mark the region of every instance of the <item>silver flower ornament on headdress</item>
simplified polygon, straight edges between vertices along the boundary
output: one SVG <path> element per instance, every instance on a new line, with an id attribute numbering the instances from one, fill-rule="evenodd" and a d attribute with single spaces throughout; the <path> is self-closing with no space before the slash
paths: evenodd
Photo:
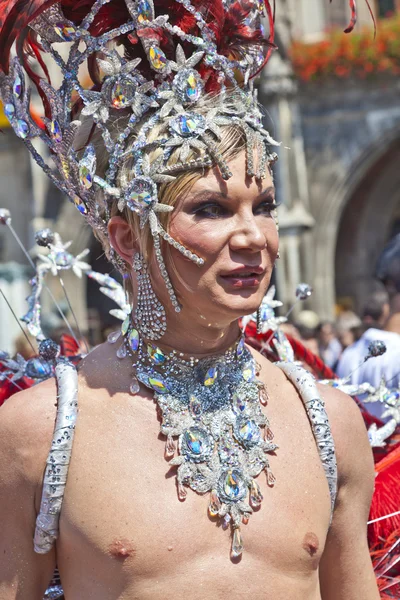
<path id="1" fill-rule="evenodd" d="M 71 0 L 61 0 L 44 9 L 41 2 L 33 2 L 25 13 L 21 13 L 21 27 L 10 36 L 16 38 L 18 55 L 7 70 L 7 55 L 1 62 L 4 72 L 0 72 L 0 90 L 7 116 L 17 135 L 25 142 L 33 157 L 60 190 L 66 193 L 91 226 L 106 236 L 112 205 L 116 202 L 120 211 L 130 210 L 139 216 L 141 229 L 148 224 L 153 237 L 159 265 L 168 288 L 169 280 L 160 249 L 160 237 L 196 264 L 202 265 L 204 260 L 173 239 L 160 223 L 158 216 L 174 209 L 159 202 L 159 185 L 170 183 L 183 171 L 217 166 L 224 180 L 233 176 L 218 148 L 222 127 L 236 125 L 245 137 L 247 173 L 258 178 L 264 178 L 267 167 L 276 157 L 270 147 L 277 144 L 263 127 L 262 115 L 250 80 L 265 63 L 273 46 L 273 20 L 269 2 L 237 1 L 232 8 L 231 2 L 177 0 L 165 9 L 163 0 L 96 0 L 81 21 L 72 21 Z M 46 80 L 33 75 L 18 39 L 25 36 L 37 56 L 43 50 L 51 56 L 64 75 L 61 86 L 57 89 Z M 42 126 L 33 119 L 30 110 L 30 91 L 24 71 L 35 81 L 46 111 Z M 100 164 L 97 146 L 100 139 L 107 152 L 107 164 L 104 170 Z M 270 22 L 269 40 L 263 35 L 261 22 L 265 8 Z M 87 68 L 95 84 L 89 89 L 83 85 L 81 72 Z M 32 142 L 39 137 L 47 147 L 47 153 L 40 154 Z M 69 47 L 69 53 L 59 53 L 59 43 Z M 212 96 L 219 96 L 210 109 L 206 106 Z M 8 23 L 6 18 L 0 33 L 0 44 Z M 82 138 L 83 132 L 88 133 L 82 144 L 76 142 Z M 37 61 L 47 75 L 42 58 Z M 114 12 L 120 16 L 115 27 Z M 150 163 L 149 153 L 154 151 L 155 156 Z M 228 22 L 229 34 L 223 30 Z M 160 133 L 154 138 L 155 127 Z"/>

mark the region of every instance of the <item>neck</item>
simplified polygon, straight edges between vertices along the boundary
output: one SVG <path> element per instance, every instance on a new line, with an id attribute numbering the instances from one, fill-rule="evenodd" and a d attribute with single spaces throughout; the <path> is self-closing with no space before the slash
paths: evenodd
<path id="1" fill-rule="evenodd" d="M 209 324 L 202 326 L 192 323 L 190 327 L 187 322 L 179 322 L 179 316 L 168 327 L 166 332 L 157 344 L 163 349 L 168 350 L 175 350 L 179 352 L 196 358 L 200 358 L 215 354 L 223 354 L 229 347 L 233 345 L 240 335 L 238 320 L 225 327 L 219 327 L 215 325 Z"/>

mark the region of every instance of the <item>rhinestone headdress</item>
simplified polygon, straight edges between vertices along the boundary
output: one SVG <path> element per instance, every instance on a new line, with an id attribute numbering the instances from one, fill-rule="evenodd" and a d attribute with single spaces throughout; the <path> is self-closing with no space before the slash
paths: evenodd
<path id="1" fill-rule="evenodd" d="M 228 166 L 218 151 L 217 143 L 221 136 L 220 126 L 237 124 L 246 138 L 247 172 L 262 179 L 269 162 L 275 158 L 270 149 L 274 142 L 262 124 L 262 117 L 251 82 L 266 62 L 273 47 L 273 17 L 269 1 L 243 0 L 193 0 L 101 0 L 80 2 L 62 1 L 0 2 L 0 88 L 6 114 L 17 135 L 23 139 L 33 157 L 59 189 L 65 192 L 92 227 L 106 235 L 111 205 L 117 200 L 119 210 L 129 209 L 140 216 L 141 227 L 148 223 L 158 249 L 160 236 L 196 263 L 202 264 L 202 260 L 170 237 L 160 223 L 157 214 L 174 209 L 158 202 L 158 184 L 171 182 L 180 171 L 217 165 L 224 180 L 232 176 Z M 33 119 L 30 109 L 29 79 L 35 83 L 43 102 L 45 115 L 41 123 Z M 62 72 L 63 79 L 60 88 L 52 87 L 43 53 L 52 57 Z M 101 134 L 108 158 L 103 177 L 99 175 L 99 161 L 93 140 Z M 76 140 L 84 122 L 89 120 L 90 124 L 83 147 L 76 148 Z M 209 96 L 218 95 L 219 101 L 209 113 L 203 108 Z M 155 142 L 151 140 L 152 129 L 161 125 L 166 135 Z M 129 160 L 130 176 L 119 177 L 120 165 Z M 40 137 L 47 151 L 40 153 L 32 141 Z M 83 86 L 82 68 L 90 75 L 92 86 Z M 262 23 L 264 15 L 269 20 L 269 37 L 264 36 Z M 148 152 L 159 148 L 159 156 L 150 164 Z M 168 162 L 174 150 L 178 152 L 178 161 L 169 166 Z M 15 40 L 17 57 L 9 61 L 10 50 Z M 37 59 L 38 70 L 28 62 L 32 57 Z"/>

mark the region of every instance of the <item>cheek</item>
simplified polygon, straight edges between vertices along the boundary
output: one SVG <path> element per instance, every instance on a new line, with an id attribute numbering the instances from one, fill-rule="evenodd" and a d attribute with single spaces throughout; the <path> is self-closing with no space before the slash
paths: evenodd
<path id="1" fill-rule="evenodd" d="M 221 251 L 228 245 L 230 233 L 229 228 L 226 222 L 218 220 L 205 220 L 199 223 L 193 222 L 192 218 L 184 214 L 180 214 L 171 222 L 170 229 L 170 234 L 186 247 L 200 256 L 205 259 L 216 258 Z"/>

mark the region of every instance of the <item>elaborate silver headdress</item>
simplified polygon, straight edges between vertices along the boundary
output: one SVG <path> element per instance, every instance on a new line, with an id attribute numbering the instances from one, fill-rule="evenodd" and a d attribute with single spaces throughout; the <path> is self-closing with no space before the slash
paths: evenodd
<path id="1" fill-rule="evenodd" d="M 249 175 L 263 178 L 268 164 L 277 157 L 270 151 L 275 142 L 263 127 L 261 114 L 251 80 L 266 62 L 273 46 L 273 17 L 269 3 L 252 0 L 229 1 L 147 0 L 100 0 L 77 3 L 70 0 L 44 2 L 36 0 L 23 7 L 20 2 L 0 2 L 0 51 L 1 57 L 0 88 L 6 114 L 16 133 L 25 143 L 35 160 L 60 190 L 64 191 L 92 227 L 106 235 L 111 206 L 117 201 L 119 210 L 129 209 L 139 215 L 142 229 L 148 222 L 154 240 L 156 255 L 164 279 L 169 282 L 160 248 L 160 236 L 196 264 L 203 265 L 203 260 L 170 236 L 160 223 L 157 215 L 174 209 L 158 201 L 158 184 L 172 182 L 180 171 L 217 165 L 224 180 L 232 175 L 218 148 L 222 127 L 235 124 L 246 138 L 247 170 Z M 35 82 L 46 112 L 41 123 L 34 119 L 30 109 L 29 78 Z M 63 79 L 60 88 L 52 87 L 41 51 L 51 56 L 62 72 Z M 108 157 L 106 169 L 100 168 L 93 141 L 100 134 Z M 82 68 L 87 70 L 94 84 L 89 90 L 82 85 Z M 27 61 L 32 55 L 46 76 L 42 79 Z M 265 37 L 262 27 L 264 11 L 269 18 L 270 37 Z M 33 142 L 38 137 L 45 143 L 47 151 L 41 155 Z M 76 148 L 76 138 L 86 128 L 87 134 L 82 148 Z M 207 112 L 207 99 L 217 94 L 219 101 Z M 9 52 L 15 39 L 17 55 L 9 64 Z M 162 132 L 156 141 L 150 136 L 156 126 Z M 120 176 L 120 166 L 129 162 L 129 172 Z M 148 153 L 156 148 L 158 157 L 150 163 Z M 177 299 L 171 293 L 174 309 L 179 310 Z M 178 153 L 178 159 L 168 164 L 173 152 Z M 60 50 L 59 43 L 70 48 L 68 52 Z M 91 128 L 81 127 L 88 120 Z"/>

